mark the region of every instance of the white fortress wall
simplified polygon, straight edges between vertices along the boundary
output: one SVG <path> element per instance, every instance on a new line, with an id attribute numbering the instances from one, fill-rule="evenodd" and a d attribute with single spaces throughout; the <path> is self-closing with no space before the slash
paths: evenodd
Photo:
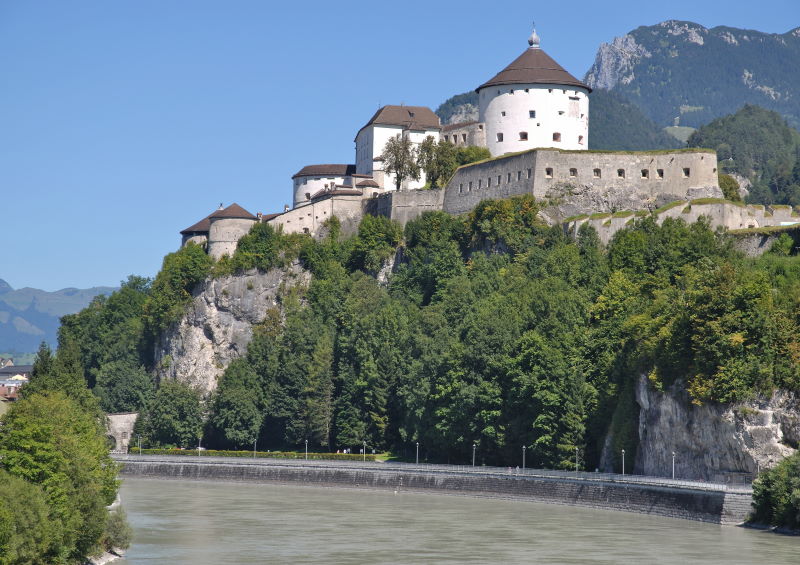
<path id="1" fill-rule="evenodd" d="M 587 89 L 573 86 L 538 84 L 515 84 L 482 88 L 479 93 L 479 121 L 485 124 L 486 145 L 494 156 L 541 147 L 551 147 L 574 150 L 588 149 L 589 98 Z"/>
<path id="2" fill-rule="evenodd" d="M 318 192 L 335 185 L 352 185 L 352 176 L 318 175 L 311 176 L 300 176 L 293 179 L 294 191 L 293 206 L 295 207 L 307 204 L 314 195 Z"/>

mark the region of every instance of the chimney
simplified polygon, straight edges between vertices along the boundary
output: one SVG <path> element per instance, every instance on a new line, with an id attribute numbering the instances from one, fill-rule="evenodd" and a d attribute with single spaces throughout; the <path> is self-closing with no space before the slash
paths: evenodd
<path id="1" fill-rule="evenodd" d="M 284 213 L 289 211 L 290 210 L 290 206 L 287 204 L 285 204 L 284 207 Z"/>
<path id="2" fill-rule="evenodd" d="M 262 219 L 263 215 L 261 212 L 258 212 L 257 215 L 257 219 L 258 223 L 262 223 Z"/>

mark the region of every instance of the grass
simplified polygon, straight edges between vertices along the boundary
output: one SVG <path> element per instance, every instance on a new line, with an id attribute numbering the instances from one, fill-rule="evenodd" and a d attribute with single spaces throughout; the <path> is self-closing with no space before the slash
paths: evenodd
<path id="1" fill-rule="evenodd" d="M 728 200 L 721 198 L 700 198 L 700 199 L 691 200 L 690 204 L 693 205 L 716 204 L 729 204 L 734 205 L 741 208 L 746 208 L 745 204 L 741 202 L 736 202 Z"/>
<path id="2" fill-rule="evenodd" d="M 577 215 L 571 216 L 563 220 L 563 223 L 566 223 L 586 219 L 590 216 L 586 214 L 581 214 Z"/>
<path id="3" fill-rule="evenodd" d="M 654 214 L 659 214 L 676 207 L 687 204 L 687 202 L 682 200 L 678 200 L 680 201 L 675 201 L 664 205 L 658 208 L 653 211 Z"/>
<path id="4" fill-rule="evenodd" d="M 634 212 L 629 210 L 624 210 L 626 211 L 618 211 L 613 213 L 612 216 L 614 218 L 623 218 L 628 217 L 634 215 Z"/>
<path id="5" fill-rule="evenodd" d="M 690 212 L 692 208 L 691 203 L 683 208 L 682 213 L 685 214 Z"/>
<path id="6" fill-rule="evenodd" d="M 598 219 L 602 219 L 611 217 L 611 213 L 603 212 L 597 212 L 599 213 L 594 213 L 588 216 L 590 220 Z"/>
<path id="7" fill-rule="evenodd" d="M 733 230 L 729 230 L 729 233 L 733 235 L 750 235 L 754 234 L 763 235 L 767 235 L 791 231 L 800 229 L 800 223 L 798 224 L 783 226 L 769 226 L 754 228 L 746 228 Z"/>
<path id="8" fill-rule="evenodd" d="M 684 143 L 686 143 L 691 134 L 695 131 L 695 128 L 690 127 L 686 126 L 671 126 L 663 128 L 666 133 Z"/>

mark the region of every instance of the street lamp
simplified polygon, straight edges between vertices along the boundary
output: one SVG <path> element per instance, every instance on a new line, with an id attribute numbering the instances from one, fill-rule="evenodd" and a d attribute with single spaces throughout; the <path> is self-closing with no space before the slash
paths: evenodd
<path id="1" fill-rule="evenodd" d="M 576 475 L 577 475 L 579 468 L 579 451 L 578 447 L 575 447 L 575 467 Z"/>
<path id="2" fill-rule="evenodd" d="M 674 451 L 672 451 L 672 478 L 674 481 L 675 477 L 675 455 L 676 455 Z"/>
<path id="3" fill-rule="evenodd" d="M 522 447 L 522 467 L 524 473 L 526 466 L 526 447 L 524 444 Z"/>
<path id="4" fill-rule="evenodd" d="M 475 442 L 474 444 L 473 442 L 473 446 L 472 463 L 473 468 L 475 465 L 476 445 Z"/>
<path id="5" fill-rule="evenodd" d="M 139 455 L 141 455 L 141 435 L 139 434 L 137 434 L 138 443 Z"/>
<path id="6" fill-rule="evenodd" d="M 198 445 L 197 449 L 198 453 L 198 457 L 199 455 L 200 457 L 201 445 L 202 438 L 198 438 Z"/>
<path id="7" fill-rule="evenodd" d="M 416 442 L 416 463 L 418 466 L 419 462 L 419 442 Z"/>
<path id="8" fill-rule="evenodd" d="M 258 438 L 254 439 L 254 443 L 253 456 L 254 460 L 256 457 L 256 449 L 257 439 Z"/>
<path id="9" fill-rule="evenodd" d="M 364 439 L 363 444 L 363 452 L 362 450 L 363 456 L 363 460 L 365 463 L 366 459 L 366 442 Z"/>
<path id="10" fill-rule="evenodd" d="M 306 438 L 305 443 L 305 460 L 308 460 L 308 441 Z"/>
<path id="11" fill-rule="evenodd" d="M 625 450 L 623 449 L 621 450 L 622 456 L 622 475 L 626 474 L 625 473 Z"/>

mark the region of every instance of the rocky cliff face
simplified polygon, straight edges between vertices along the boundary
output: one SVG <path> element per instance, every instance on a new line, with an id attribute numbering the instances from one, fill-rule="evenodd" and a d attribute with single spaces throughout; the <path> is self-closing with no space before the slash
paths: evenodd
<path id="1" fill-rule="evenodd" d="M 161 337 L 155 353 L 158 369 L 157 374 L 160 379 L 176 379 L 190 384 L 207 393 L 215 389 L 219 378 L 232 360 L 245 354 L 253 333 L 253 325 L 263 322 L 268 311 L 277 306 L 280 293 L 288 287 L 307 284 L 311 275 L 302 269 L 298 263 L 294 263 L 287 269 L 274 269 L 266 273 L 251 271 L 243 274 L 206 280 L 195 292 L 192 303 L 181 321 L 173 326 Z"/>
<path id="2" fill-rule="evenodd" d="M 675 386 L 669 391 L 659 392 L 650 385 L 646 377 L 641 376 L 637 386 L 636 399 L 640 407 L 639 443 L 634 472 L 647 475 L 670 476 L 673 450 L 675 454 L 676 478 L 724 481 L 738 474 L 753 474 L 760 468 L 770 467 L 786 456 L 792 454 L 800 441 L 800 397 L 784 392 L 778 392 L 769 399 L 756 400 L 732 406 L 709 405 L 697 406 L 690 404 L 687 394 Z"/>

